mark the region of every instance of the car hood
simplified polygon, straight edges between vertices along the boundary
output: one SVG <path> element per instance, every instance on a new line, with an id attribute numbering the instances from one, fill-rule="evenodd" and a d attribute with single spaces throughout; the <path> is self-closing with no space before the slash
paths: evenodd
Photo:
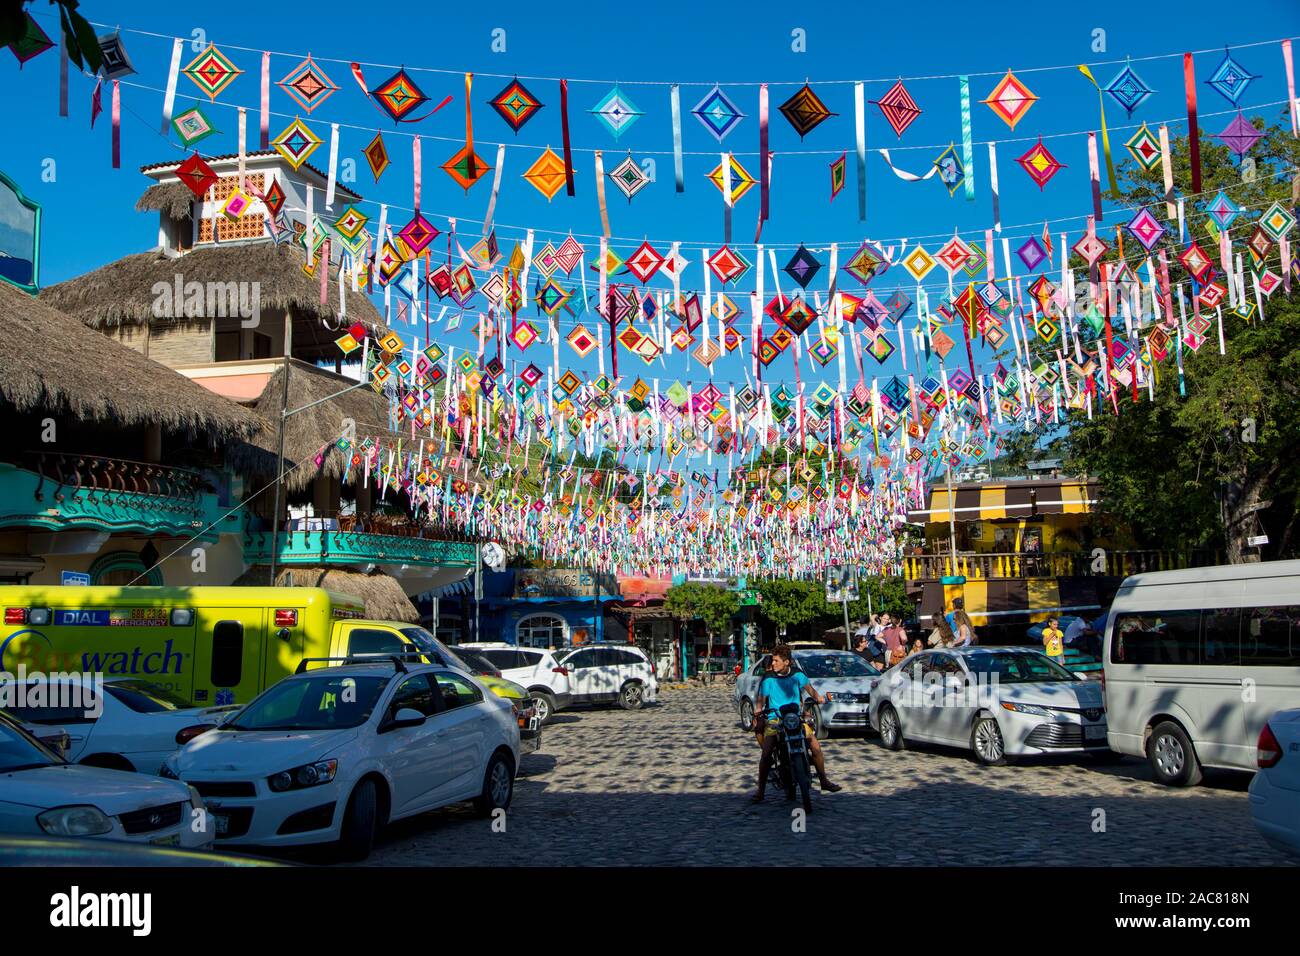
<path id="1" fill-rule="evenodd" d="M 528 698 L 528 694 L 524 687 L 514 682 L 501 677 L 497 677 L 486 675 L 475 675 L 476 679 L 485 687 L 498 696 L 510 700 L 520 700 Z"/>
<path id="2" fill-rule="evenodd" d="M 999 699 L 1049 707 L 1060 707 L 1086 709 L 1103 707 L 1102 689 L 1099 682 L 1085 681 L 1052 681 L 1028 683 L 1000 683 L 996 689 Z"/>
<path id="3" fill-rule="evenodd" d="M 71 764 L 61 764 L 0 775 L 0 801 L 43 809 L 73 805 L 92 805 L 111 816 L 149 807 L 190 800 L 189 789 L 180 783 L 142 774 Z"/>
<path id="4" fill-rule="evenodd" d="M 856 677 L 818 678 L 810 680 L 811 684 L 820 694 L 844 692 L 846 693 L 869 694 L 874 685 L 880 678 L 876 676 L 860 676 Z"/>
<path id="5" fill-rule="evenodd" d="M 179 778 L 236 775 L 241 777 L 269 775 L 321 759 L 357 738 L 360 727 L 326 731 L 236 731 L 226 730 L 197 737 L 178 752 L 174 759 L 174 768 Z"/>

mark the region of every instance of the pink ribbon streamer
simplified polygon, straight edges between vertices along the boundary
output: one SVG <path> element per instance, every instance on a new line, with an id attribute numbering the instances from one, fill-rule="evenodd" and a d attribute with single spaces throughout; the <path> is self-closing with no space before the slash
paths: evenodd
<path id="1" fill-rule="evenodd" d="M 90 125 L 92 130 L 98 117 L 102 111 L 102 101 L 101 97 L 102 81 L 102 77 L 98 77 L 92 94 L 91 101 Z"/>
<path id="2" fill-rule="evenodd" d="M 1088 152 L 1090 185 L 1092 194 L 1094 218 L 1096 222 L 1103 222 L 1103 216 L 1101 200 L 1099 165 L 1096 137 L 1095 132 L 1089 132 L 1087 144 Z"/>
<path id="3" fill-rule="evenodd" d="M 413 153 L 413 199 L 414 211 L 418 216 L 421 206 L 421 179 L 422 175 L 421 146 L 420 136 L 418 134 L 413 137 L 412 147 Z"/>
<path id="4" fill-rule="evenodd" d="M 120 168 L 120 117 L 121 113 L 119 80 L 113 80 L 111 113 L 112 127 L 112 168 L 116 169 Z"/>
<path id="5" fill-rule="evenodd" d="M 1300 106 L 1297 102 L 1292 47 L 1290 38 L 1281 41 L 1287 85 L 1288 97 L 1288 110 L 1293 131 L 1293 136 L 1300 137 Z"/>
<path id="6" fill-rule="evenodd" d="M 260 90 L 260 149 L 265 150 L 269 148 L 269 114 L 270 92 L 270 52 L 263 52 L 261 63 Z"/>

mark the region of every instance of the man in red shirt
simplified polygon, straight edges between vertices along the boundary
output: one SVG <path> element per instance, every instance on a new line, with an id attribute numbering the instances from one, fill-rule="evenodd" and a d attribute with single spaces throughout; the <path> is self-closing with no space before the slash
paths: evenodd
<path id="1" fill-rule="evenodd" d="M 892 666 L 902 660 L 906 653 L 906 631 L 887 613 L 881 616 L 883 629 L 880 635 L 885 647 L 885 667 Z"/>

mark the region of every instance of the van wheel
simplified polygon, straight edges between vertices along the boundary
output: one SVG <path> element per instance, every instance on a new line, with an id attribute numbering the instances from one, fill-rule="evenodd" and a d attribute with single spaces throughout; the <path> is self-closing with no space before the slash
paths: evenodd
<path id="1" fill-rule="evenodd" d="M 1156 726 L 1148 741 L 1147 752 L 1156 782 L 1166 786 L 1194 786 L 1202 780 L 1202 772 L 1191 741 L 1179 725 L 1169 720 Z"/>
<path id="2" fill-rule="evenodd" d="M 886 704 L 881 707 L 878 717 L 881 742 L 888 750 L 897 751 L 903 750 L 905 745 L 900 722 L 896 711 L 890 704 Z"/>
<path id="3" fill-rule="evenodd" d="M 101 754 L 91 754 L 78 762 L 82 765 L 135 773 L 136 769 L 126 758 L 116 754 Z"/>
<path id="4" fill-rule="evenodd" d="M 531 693 L 534 706 L 540 725 L 549 724 L 556 711 L 555 698 L 548 692 L 534 689 Z"/>
<path id="5" fill-rule="evenodd" d="M 339 843 L 340 856 L 348 862 L 360 862 L 369 856 L 375 839 L 377 827 L 377 794 L 375 784 L 372 780 L 361 780 L 353 790 L 344 815 Z"/>
<path id="6" fill-rule="evenodd" d="M 514 776 L 510 761 L 503 753 L 498 752 L 493 755 L 486 770 L 482 792 L 474 801 L 475 812 L 482 817 L 490 816 L 497 809 L 505 810 L 509 807 L 513 794 Z"/>
<path id="7" fill-rule="evenodd" d="M 632 681 L 624 685 L 619 695 L 618 702 L 623 709 L 633 711 L 641 709 L 644 703 L 643 688 L 639 682 Z"/>

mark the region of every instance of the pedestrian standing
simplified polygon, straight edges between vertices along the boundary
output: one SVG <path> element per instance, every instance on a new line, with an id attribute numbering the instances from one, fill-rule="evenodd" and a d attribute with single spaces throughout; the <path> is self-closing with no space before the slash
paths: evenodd
<path id="1" fill-rule="evenodd" d="M 882 614 L 882 620 L 883 628 L 881 638 L 885 651 L 885 662 L 887 667 L 895 665 L 906 656 L 906 634 L 902 627 L 893 621 L 892 616 L 888 614 Z"/>
<path id="2" fill-rule="evenodd" d="M 1057 617 L 1053 616 L 1048 619 L 1047 624 L 1042 633 L 1042 637 L 1045 653 L 1052 659 L 1060 663 L 1064 654 L 1064 632 L 1060 629 Z"/>
<path id="3" fill-rule="evenodd" d="M 978 643 L 973 623 L 971 619 L 963 607 L 958 606 L 952 614 L 953 631 L 956 639 L 953 646 L 960 647 L 972 646 Z"/>

